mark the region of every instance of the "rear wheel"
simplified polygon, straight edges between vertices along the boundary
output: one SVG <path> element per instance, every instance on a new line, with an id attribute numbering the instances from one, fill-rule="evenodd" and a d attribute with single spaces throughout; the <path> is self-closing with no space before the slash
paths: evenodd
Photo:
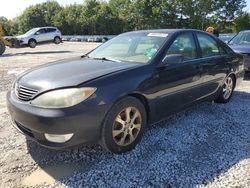
<path id="1" fill-rule="evenodd" d="M 55 45 L 56 44 L 60 44 L 61 42 L 61 41 L 60 37 L 55 37 L 54 40 Z"/>
<path id="2" fill-rule="evenodd" d="M 140 140 L 145 127 L 146 127 L 146 113 L 145 109 L 143 105 L 140 101 L 133 97 L 127 97 L 117 102 L 111 109 L 108 113 L 103 123 L 102 132 L 102 136 L 101 145 L 107 150 L 114 153 L 122 153 L 133 149 Z"/>
<path id="3" fill-rule="evenodd" d="M 225 80 L 225 81 L 220 94 L 216 101 L 215 102 L 221 103 L 225 103 L 229 102 L 229 101 L 231 98 L 234 90 L 235 84 L 235 78 L 231 75 L 229 75 Z"/>
<path id="4" fill-rule="evenodd" d="M 37 43 L 34 39 L 30 39 L 32 40 L 29 40 L 28 44 L 30 48 L 35 48 L 37 44 Z"/>
<path id="5" fill-rule="evenodd" d="M 6 48 L 6 47 L 3 41 L 0 40 L 0 55 L 1 55 L 5 52 Z"/>

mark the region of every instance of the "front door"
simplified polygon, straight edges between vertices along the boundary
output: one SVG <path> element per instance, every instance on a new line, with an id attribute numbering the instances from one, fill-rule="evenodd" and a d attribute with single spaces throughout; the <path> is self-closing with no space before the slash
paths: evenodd
<path id="1" fill-rule="evenodd" d="M 42 42 L 47 41 L 47 34 L 46 29 L 42 28 L 44 29 L 39 29 L 35 34 L 35 38 L 37 42 Z"/>
<path id="2" fill-rule="evenodd" d="M 195 100 L 196 92 L 200 93 L 198 86 L 201 81 L 201 77 L 202 67 L 200 64 L 200 59 L 198 58 L 197 47 L 192 32 L 186 32 L 178 35 L 169 48 L 166 53 L 166 55 L 175 54 L 180 54 L 184 56 L 184 62 L 179 64 L 169 64 L 162 68 L 157 68 L 155 75 L 156 81 L 155 95 L 157 96 L 156 109 L 156 113 L 157 119 L 161 119 L 168 115 L 174 113 L 187 106 Z"/>

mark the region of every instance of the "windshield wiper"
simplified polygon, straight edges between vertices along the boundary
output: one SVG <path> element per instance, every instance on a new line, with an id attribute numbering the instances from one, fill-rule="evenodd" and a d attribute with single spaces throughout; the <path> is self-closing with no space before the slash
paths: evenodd
<path id="1" fill-rule="evenodd" d="M 88 58 L 90 57 L 86 54 L 85 54 L 80 57 L 82 58 Z"/>
<path id="2" fill-rule="evenodd" d="M 116 62 L 120 63 L 122 61 L 118 60 L 104 57 L 94 57 L 96 58 L 91 58 L 97 60 L 110 61 Z"/>

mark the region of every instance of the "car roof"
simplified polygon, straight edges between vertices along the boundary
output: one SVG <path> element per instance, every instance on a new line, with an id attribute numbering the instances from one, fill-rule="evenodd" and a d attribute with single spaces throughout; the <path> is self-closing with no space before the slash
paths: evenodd
<path id="1" fill-rule="evenodd" d="M 238 32 L 240 33 L 249 33 L 250 31 L 250 30 L 244 30 L 242 31 Z"/>
<path id="2" fill-rule="evenodd" d="M 203 32 L 205 31 L 194 29 L 153 29 L 151 30 L 142 30 L 127 32 L 130 33 L 152 33 L 150 32 L 155 33 L 159 32 L 162 33 L 169 33 L 167 34 L 179 32 L 192 31 L 199 32 Z"/>
<path id="3" fill-rule="evenodd" d="M 33 29 L 43 29 L 50 28 L 57 29 L 57 27 L 49 26 L 45 26 L 47 27 L 37 27 Z"/>

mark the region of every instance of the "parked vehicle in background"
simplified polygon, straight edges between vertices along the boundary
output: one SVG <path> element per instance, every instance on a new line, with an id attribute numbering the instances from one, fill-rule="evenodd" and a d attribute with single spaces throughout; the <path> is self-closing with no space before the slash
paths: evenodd
<path id="1" fill-rule="evenodd" d="M 58 28 L 54 27 L 41 27 L 37 28 L 34 28 L 25 33 L 25 34 L 17 36 L 16 38 L 19 40 L 21 46 L 22 45 L 27 45 L 32 48 L 35 48 L 38 43 L 53 42 L 56 44 L 62 43 L 61 42 L 61 37 L 62 37 L 61 33 Z"/>
<path id="2" fill-rule="evenodd" d="M 229 44 L 232 49 L 237 53 L 239 53 L 243 55 L 244 57 L 244 64 L 245 70 L 246 72 L 250 72 L 250 30 L 246 30 L 246 31 L 239 32 L 233 39 L 229 41 Z"/>
<path id="3" fill-rule="evenodd" d="M 114 37 L 116 36 L 112 35 L 64 35 L 63 37 L 62 35 L 62 40 L 64 41 L 81 42 L 103 42 L 103 43 L 113 38 Z"/>
<path id="4" fill-rule="evenodd" d="M 227 34 L 220 34 L 219 36 L 219 40 L 220 38 L 223 42 L 227 43 L 237 34 L 235 33 L 229 33 Z"/>
<path id="5" fill-rule="evenodd" d="M 48 64 L 29 70 L 18 78 L 7 95 L 7 104 L 9 112 L 15 123 L 14 125 L 19 131 L 35 140 L 42 145 L 52 148 L 60 149 L 87 143 L 99 143 L 107 150 L 116 153 L 120 153 L 132 150 L 140 140 L 147 125 L 156 123 L 170 115 L 200 102 L 213 100 L 219 103 L 226 103 L 230 101 L 235 87 L 244 74 L 243 65 L 243 57 L 236 53 L 223 42 L 216 37 L 202 31 L 185 29 L 177 30 L 149 30 L 124 33 L 112 39 L 85 55 Z"/>

